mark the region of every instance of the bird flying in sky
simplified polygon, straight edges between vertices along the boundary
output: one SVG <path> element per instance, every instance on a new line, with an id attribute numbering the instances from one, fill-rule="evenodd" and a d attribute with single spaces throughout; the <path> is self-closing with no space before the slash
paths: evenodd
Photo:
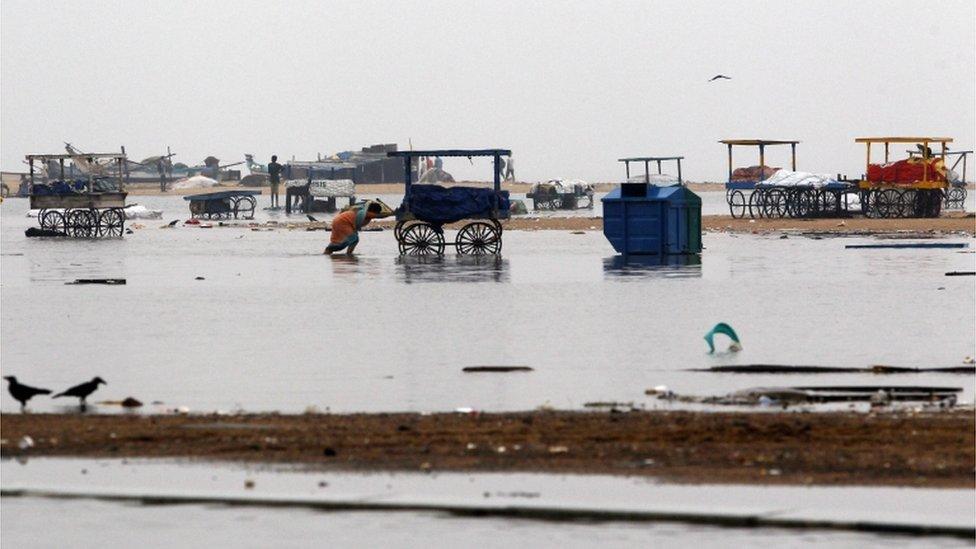
<path id="1" fill-rule="evenodd" d="M 730 79 L 732 78 L 721 74 L 717 74 L 708 81 L 709 82 L 715 81 L 721 79 L 731 80 Z"/>

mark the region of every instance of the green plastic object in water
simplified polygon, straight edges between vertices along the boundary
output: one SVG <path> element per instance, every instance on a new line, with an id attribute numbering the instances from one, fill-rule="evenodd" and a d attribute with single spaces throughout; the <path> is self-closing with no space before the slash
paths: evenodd
<path id="1" fill-rule="evenodd" d="M 729 325 L 723 322 L 715 325 L 704 337 L 709 346 L 709 354 L 714 353 L 715 349 L 713 339 L 716 334 L 723 334 L 729 337 L 733 341 L 728 350 L 737 351 L 742 349 L 740 341 L 734 329 Z"/>

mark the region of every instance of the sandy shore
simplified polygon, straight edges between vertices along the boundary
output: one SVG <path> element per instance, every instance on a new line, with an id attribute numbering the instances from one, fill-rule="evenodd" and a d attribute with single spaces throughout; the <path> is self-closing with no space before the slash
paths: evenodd
<path id="1" fill-rule="evenodd" d="M 3 440 L 0 455 L 7 457 L 21 454 L 16 443 L 27 434 L 35 441 L 30 456 L 193 458 L 267 463 L 292 463 L 331 470 L 406 471 L 521 471 L 655 476 L 678 482 L 923 486 L 973 488 L 976 453 L 973 410 L 936 413 L 816 413 L 572 412 L 398 414 L 210 415 L 121 415 L 5 414 L 1 416 Z"/>

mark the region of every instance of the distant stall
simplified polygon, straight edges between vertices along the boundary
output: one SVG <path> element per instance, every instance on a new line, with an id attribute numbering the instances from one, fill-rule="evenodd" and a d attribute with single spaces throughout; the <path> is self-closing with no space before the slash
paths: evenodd
<path id="1" fill-rule="evenodd" d="M 525 198 L 533 200 L 533 209 L 537 211 L 544 210 L 561 210 L 592 209 L 594 192 L 593 186 L 581 180 L 553 179 L 533 184 Z"/>
<path id="2" fill-rule="evenodd" d="M 315 212 L 334 212 L 338 210 L 337 198 L 348 198 L 348 205 L 354 205 L 356 196 L 356 185 L 351 179 L 310 179 L 302 180 L 291 179 L 286 181 L 286 213 L 290 213 L 294 210 L 306 213 Z"/>
<path id="3" fill-rule="evenodd" d="M 260 191 L 252 190 L 225 190 L 214 192 L 184 196 L 184 200 L 189 201 L 189 207 L 192 217 L 197 218 L 205 217 L 211 219 L 253 219 L 256 203 L 254 196 L 261 195 Z"/>

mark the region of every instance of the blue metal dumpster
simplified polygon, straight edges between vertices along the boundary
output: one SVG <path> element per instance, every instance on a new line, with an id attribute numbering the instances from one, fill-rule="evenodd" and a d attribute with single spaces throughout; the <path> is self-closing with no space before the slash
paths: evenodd
<path id="1" fill-rule="evenodd" d="M 701 234 L 701 198 L 682 185 L 672 186 L 658 186 L 647 183 L 625 183 L 602 198 L 604 217 L 604 234 L 618 253 L 627 254 L 661 255 L 670 254 L 698 254 L 702 251 Z"/>

